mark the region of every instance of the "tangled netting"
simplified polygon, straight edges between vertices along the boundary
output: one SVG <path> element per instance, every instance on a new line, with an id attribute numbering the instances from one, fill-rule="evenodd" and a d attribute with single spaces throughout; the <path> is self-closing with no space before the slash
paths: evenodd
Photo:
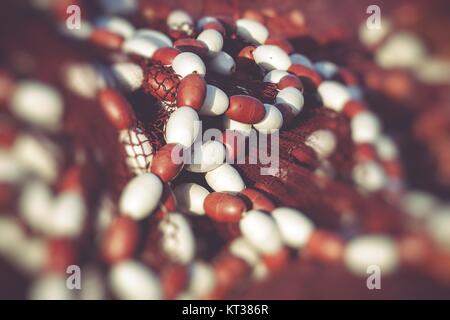
<path id="1" fill-rule="evenodd" d="M 169 183 L 164 183 L 158 205 L 149 219 L 133 220 L 119 212 L 121 196 L 129 183 L 134 178 L 150 171 L 153 157 L 166 146 L 166 125 L 172 113 L 177 110 L 177 99 L 182 78 L 172 67 L 150 58 L 118 52 L 114 44 L 118 37 L 100 29 L 95 41 L 62 36 L 58 26 L 61 10 L 58 5 L 45 14 L 17 3 L 0 16 L 0 136 L 1 156 L 7 153 L 20 158 L 27 170 L 26 177 L 16 183 L 0 180 L 0 230 L 5 234 L 14 236 L 17 228 L 22 230 L 26 250 L 37 249 L 27 242 L 32 240 L 45 248 L 46 255 L 36 272 L 35 263 L 13 254 L 24 247 L 9 247 L 11 241 L 0 234 L 0 254 L 6 252 L 16 264 L 0 261 L 0 281 L 5 289 L 0 288 L 0 297 L 39 298 L 46 295 L 47 273 L 60 277 L 65 274 L 67 264 L 77 264 L 98 281 L 103 290 L 96 298 L 120 298 L 109 278 L 113 263 L 104 257 L 105 238 L 111 236 L 106 230 L 118 220 L 125 225 L 123 234 L 116 236 L 119 249 L 136 242 L 130 256 L 154 273 L 162 288 L 160 297 L 168 299 L 182 298 L 181 291 L 196 288 L 193 278 L 202 283 L 207 269 L 212 271 L 220 288 L 194 298 L 238 297 L 270 272 L 282 274 L 283 270 L 301 270 L 300 275 L 288 281 L 297 285 L 291 296 L 279 292 L 270 298 L 321 297 L 319 291 L 327 291 L 325 282 L 342 280 L 352 298 L 359 294 L 359 280 L 341 264 L 329 263 L 329 256 L 359 235 L 379 234 L 393 238 L 399 246 L 420 228 L 407 219 L 400 205 L 403 190 L 401 163 L 389 163 L 388 168 L 398 180 L 398 188 L 367 192 L 358 187 L 352 176 L 354 167 L 362 157 L 381 162 L 370 146 L 356 144 L 352 138 L 351 115 L 325 107 L 317 89 L 317 74 L 299 77 L 303 87 L 304 106 L 298 116 L 289 118 L 289 112 L 281 108 L 284 124 L 278 138 L 279 166 L 268 174 L 260 174 L 267 164 L 261 163 L 258 154 L 260 145 L 245 145 L 245 163 L 233 164 L 248 186 L 258 191 L 277 207 L 291 207 L 299 210 L 317 226 L 314 240 L 305 251 L 285 247 L 274 255 L 261 255 L 255 267 L 230 252 L 230 243 L 242 236 L 239 222 L 218 221 L 205 215 L 169 214 L 178 209 L 171 189 L 185 183 L 196 183 L 212 191 L 205 179 L 205 174 L 184 170 Z M 263 81 L 265 72 L 256 63 L 238 55 L 249 43 L 225 22 L 231 19 L 220 16 L 219 20 L 226 26 L 223 48 L 236 62 L 237 70 L 228 76 L 209 70 L 205 76 L 206 83 L 219 88 L 228 96 L 247 95 L 267 104 L 273 104 L 279 91 L 277 84 Z M 59 129 L 46 131 L 13 109 L 14 99 L 3 98 L 9 87 L 30 79 L 51 85 L 63 99 L 65 111 Z M 94 65 L 112 66 L 123 62 L 134 62 L 142 72 L 142 82 L 138 89 L 120 91 L 135 117 L 123 129 L 114 122 L 98 101 L 97 92 L 92 93 L 91 84 L 112 87 L 118 92 L 123 89 L 116 74 L 112 75 L 114 86 L 92 76 L 89 72 L 76 76 L 67 71 L 76 66 L 78 72 L 95 69 Z M 30 194 L 43 195 L 53 205 L 75 195 L 85 201 L 86 221 L 74 236 L 60 233 L 49 222 L 53 217 L 42 215 L 38 220 L 23 213 L 34 212 L 28 203 L 38 203 Z M 151 7 L 127 18 L 137 28 L 152 28 L 170 36 L 171 40 L 195 38 L 199 31 L 193 24 L 185 23 L 171 29 L 166 24 Z M 448 255 L 436 249 L 433 254 L 431 271 L 418 269 L 424 283 L 431 283 L 430 278 L 447 283 L 450 277 L 446 268 L 450 264 Z M 319 157 L 314 145 L 308 140 L 314 133 L 322 130 L 333 133 L 336 141 L 334 152 L 325 159 Z M 408 280 L 417 276 L 417 269 L 393 278 L 401 297 L 412 288 L 417 295 L 424 284 Z M 343 68 L 329 80 L 346 85 L 350 82 L 364 87 L 359 72 Z M 332 46 L 322 48 L 312 40 L 296 44 L 297 51 L 334 51 Z M 214 128 L 225 130 L 221 117 L 201 116 L 203 129 Z M 185 256 L 191 242 L 183 236 L 186 228 L 191 228 L 195 247 L 195 264 Z M 91 20 L 101 11 L 97 5 L 88 4 L 87 17 Z M 448 286 L 438 283 L 433 294 L 442 295 L 448 293 Z M 154 190 L 142 190 L 139 200 L 152 198 Z M 39 161 L 43 157 L 54 166 L 50 169 Z M 195 279 L 193 270 L 205 272 Z M 11 26 L 15 26 L 15 33 L 5 33 Z M 59 211 L 49 206 L 51 213 L 57 215 Z M 360 59 L 370 59 L 370 54 L 361 55 Z M 76 298 L 87 298 L 82 291 Z M 36 165 L 30 160 L 36 155 Z"/>
<path id="2" fill-rule="evenodd" d="M 362 221 L 368 231 L 394 231 L 398 227 L 397 223 L 402 213 L 375 198 L 370 200 L 353 189 L 350 175 L 355 159 L 348 118 L 329 109 L 321 107 L 314 87 L 307 87 L 305 94 L 305 106 L 301 117 L 297 117 L 286 129 L 280 132 L 279 144 L 280 166 L 279 174 L 274 176 L 261 175 L 262 165 L 258 164 L 256 155 L 254 161 L 246 161 L 246 164 L 238 164 L 237 167 L 247 180 L 281 204 L 298 208 L 311 213 L 311 218 L 325 226 L 338 228 L 343 215 L 351 215 L 353 219 Z M 147 133 L 154 137 L 152 129 L 159 133 L 162 127 L 157 128 L 157 124 L 162 124 L 169 114 L 176 109 L 175 102 L 179 78 L 172 69 L 152 60 L 144 60 L 143 64 L 146 71 L 144 90 L 161 102 L 154 106 L 162 116 L 151 122 Z M 314 174 L 309 162 L 305 163 L 299 162 L 292 155 L 292 150 L 300 148 L 309 149 L 305 142 L 312 133 L 321 129 L 329 129 L 337 135 L 337 150 L 329 160 L 331 165 L 335 171 L 333 179 L 319 178 Z M 265 103 L 272 103 L 278 91 L 275 84 L 262 81 L 258 70 L 254 73 L 226 76 L 211 72 L 206 75 L 207 81 L 223 90 L 228 96 L 243 94 L 255 97 Z M 240 50 L 249 44 L 238 38 L 232 38 L 225 44 L 236 57 Z M 204 128 L 221 127 L 216 119 L 206 117 L 202 122 Z M 371 219 L 380 216 L 379 211 L 387 212 L 390 217 L 380 224 L 372 224 Z M 152 139 L 152 144 L 159 145 L 164 142 Z M 255 155 L 258 150 L 253 150 Z M 252 156 L 251 151 L 248 157 Z"/>

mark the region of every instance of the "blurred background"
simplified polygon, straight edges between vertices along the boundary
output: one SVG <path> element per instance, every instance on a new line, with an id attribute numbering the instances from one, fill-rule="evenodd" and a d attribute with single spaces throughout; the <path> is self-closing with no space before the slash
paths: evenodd
<path id="1" fill-rule="evenodd" d="M 29 286 L 46 272 L 64 275 L 65 267 L 71 260 L 86 266 L 86 291 L 76 298 L 93 299 L 110 298 L 104 280 L 106 269 L 92 246 L 115 211 L 115 204 L 128 174 L 123 165 L 123 155 L 113 130 L 92 97 L 95 93 L 90 85 L 80 85 L 89 73 L 77 72 L 73 66 L 100 59 L 104 54 L 61 33 L 61 20 L 68 4 L 78 4 L 82 9 L 82 19 L 90 20 L 101 12 L 122 15 L 135 24 L 165 31 L 165 19 L 173 9 L 184 9 L 195 19 L 208 15 L 228 15 L 235 19 L 245 17 L 263 22 L 272 34 L 286 37 L 295 49 L 315 61 L 327 60 L 351 70 L 365 89 L 364 95 L 369 106 L 382 120 L 384 129 L 397 144 L 408 191 L 402 202 L 402 210 L 409 212 L 417 224 L 426 224 L 429 216 L 435 214 L 441 218 L 431 223 L 440 225 L 439 236 L 447 247 L 433 263 L 437 265 L 431 273 L 405 268 L 383 282 L 383 291 L 369 291 L 361 280 L 352 276 L 342 266 L 332 266 L 315 262 L 292 263 L 262 282 L 248 285 L 228 297 L 240 299 L 415 298 L 450 298 L 450 219 L 450 45 L 448 34 L 450 27 L 450 7 L 447 0 L 413 1 L 376 1 L 381 10 L 382 30 L 368 32 L 366 21 L 370 14 L 365 11 L 372 1 L 333 0 L 187 1 L 156 0 L 144 1 L 92 1 L 49 0 L 11 1 L 0 2 L 0 299 L 41 298 L 43 290 L 61 290 L 58 280 L 53 279 Z M 64 113 L 52 108 L 31 125 L 21 111 L 11 111 L 10 107 L 17 79 L 34 79 L 51 85 L 58 93 L 49 92 L 47 87 L 38 87 L 38 91 L 47 93 L 23 102 L 31 113 L 43 101 L 50 106 L 64 104 Z M 56 195 L 52 218 L 44 213 L 49 210 L 41 200 Z M 68 209 L 73 215 L 72 219 L 85 221 L 76 228 L 63 215 Z M 411 250 L 421 250 L 422 241 L 412 245 Z M 149 98 L 138 97 L 142 104 L 154 102 Z M 89 83 L 99 82 L 95 74 Z M 95 71 L 102 74 L 100 66 Z"/>

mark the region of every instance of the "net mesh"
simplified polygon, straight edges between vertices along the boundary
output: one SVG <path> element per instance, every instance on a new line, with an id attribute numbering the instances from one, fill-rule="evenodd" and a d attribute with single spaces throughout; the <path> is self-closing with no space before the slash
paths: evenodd
<path id="1" fill-rule="evenodd" d="M 352 227 L 367 231 L 385 231 L 395 233 L 400 229 L 401 212 L 382 201 L 377 195 L 369 196 L 358 193 L 348 180 L 353 158 L 354 147 L 351 141 L 348 119 L 320 106 L 316 92 L 305 92 L 305 108 L 290 127 L 280 132 L 280 168 L 274 175 L 260 175 L 261 164 L 240 164 L 236 166 L 248 185 L 259 189 L 281 205 L 299 208 L 311 217 L 321 227 L 338 229 L 344 219 L 353 219 Z M 32 14 L 25 19 L 16 19 L 14 15 L 2 14 L 1 30 L 8 30 L 11 25 L 17 26 L 16 32 L 1 39 L 9 45 L 8 50 L 1 50 L 2 61 L 12 62 L 19 52 L 32 52 L 38 63 L 30 63 L 29 68 L 13 70 L 21 78 L 33 77 L 53 84 L 63 93 L 66 110 L 64 131 L 67 147 L 74 146 L 86 155 L 83 170 L 83 185 L 89 200 L 89 225 L 80 242 L 81 262 L 98 263 L 98 253 L 91 249 L 96 237 L 95 223 L 98 205 L 103 194 L 111 194 L 115 202 L 132 174 L 127 163 L 127 153 L 116 132 L 108 122 L 95 102 L 82 99 L 60 85 L 60 72 L 65 62 L 98 59 L 77 42 L 62 40 L 48 23 L 42 24 L 41 17 Z M 171 112 L 176 108 L 174 104 L 179 78 L 171 69 L 149 60 L 141 60 L 145 73 L 144 93 L 140 91 L 127 95 L 139 120 L 137 126 L 145 137 L 137 143 L 136 161 L 146 150 L 141 144 L 149 142 L 154 150 L 159 150 L 164 144 L 164 126 Z M 295 162 L 291 153 L 294 147 L 306 148 L 305 139 L 317 129 L 330 129 L 337 135 L 338 151 L 329 159 L 337 176 L 333 179 L 318 175 L 309 168 Z M 208 72 L 207 81 L 225 91 L 228 95 L 247 94 L 256 97 L 265 103 L 272 103 L 277 91 L 275 85 L 262 82 L 259 72 L 247 72 L 228 77 Z M 228 239 L 237 235 L 237 225 L 220 224 L 200 217 L 189 217 L 197 237 L 199 255 L 211 261 L 225 245 Z M 165 259 L 154 245 L 160 240 L 160 233 L 147 226 L 142 226 L 143 232 L 148 238 L 138 251 L 145 262 L 159 270 Z M 225 49 L 235 58 L 240 50 L 248 44 L 239 39 L 233 37 L 225 42 Z M 205 185 L 204 178 L 197 174 L 183 173 L 173 184 L 195 181 Z M 204 127 L 218 127 L 218 119 L 205 119 Z M 68 152 L 68 166 L 75 161 L 75 154 Z M 2 283 L 9 278 L 9 273 L 0 273 Z M 14 282 L 5 288 L 18 288 Z M 145 27 L 149 25 L 142 22 L 136 26 Z M 27 21 L 26 25 L 17 24 L 17 21 Z M 20 289 L 19 296 L 25 296 L 25 291 Z M 348 232 L 356 232 L 361 230 L 348 230 Z M 249 157 L 255 156 L 250 152 Z"/>

